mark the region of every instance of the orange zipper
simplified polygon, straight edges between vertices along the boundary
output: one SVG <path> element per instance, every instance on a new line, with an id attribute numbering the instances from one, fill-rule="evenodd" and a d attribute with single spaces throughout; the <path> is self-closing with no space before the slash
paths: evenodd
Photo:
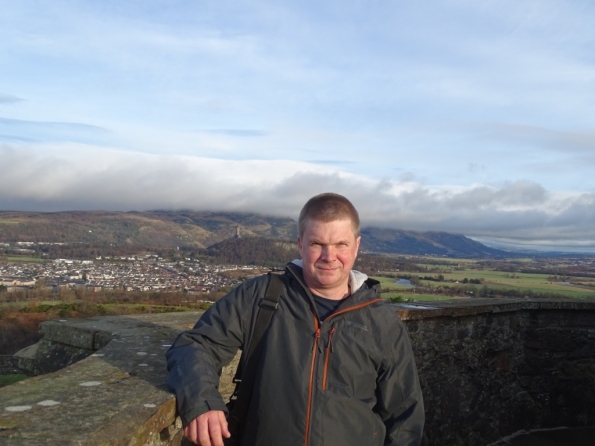
<path id="1" fill-rule="evenodd" d="M 314 315 L 315 330 L 313 347 L 308 394 L 308 401 L 306 417 L 306 422 L 304 442 L 304 446 L 308 446 L 309 434 L 312 408 L 313 388 L 315 367 L 316 353 L 319 345 L 319 341 L 321 334 L 318 318 Z M 334 313 L 328 317 L 325 321 L 337 315 L 361 308 L 383 300 L 378 298 L 359 305 L 347 308 L 338 312 Z M 326 378 L 328 363 L 328 351 L 326 356 L 323 381 L 324 388 L 326 388 Z M 331 334 L 329 337 L 329 345 L 326 349 L 331 348 L 330 341 Z M 334 332 L 334 328 L 330 332 Z"/>
<path id="2" fill-rule="evenodd" d="M 371 301 L 366 302 L 355 306 L 350 307 L 334 313 L 329 316 L 328 317 L 325 321 L 330 319 L 331 318 L 344 313 L 357 309 L 370 305 L 377 302 L 382 301 L 382 298 L 378 298 Z"/>
<path id="3" fill-rule="evenodd" d="M 314 339 L 312 353 L 312 360 L 311 365 L 309 386 L 308 401 L 306 417 L 306 421 L 304 442 L 304 446 L 308 445 L 309 434 L 311 413 L 312 405 L 313 387 L 316 355 L 318 349 L 319 341 L 321 333 L 318 320 L 316 316 L 314 316 L 316 330 L 314 335 Z"/>
<path id="4" fill-rule="evenodd" d="M 332 339 L 333 335 L 336 330 L 334 326 L 333 326 L 329 332 L 329 338 L 325 354 L 325 362 L 324 366 L 322 386 L 322 390 L 326 390 L 327 386 L 327 379 L 329 362 L 330 358 L 330 354 L 332 350 Z"/>

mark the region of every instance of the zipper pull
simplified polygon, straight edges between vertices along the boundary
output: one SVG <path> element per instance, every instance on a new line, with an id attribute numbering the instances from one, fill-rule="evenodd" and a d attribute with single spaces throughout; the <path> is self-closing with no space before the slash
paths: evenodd
<path id="1" fill-rule="evenodd" d="M 315 334 L 314 333 L 314 337 L 313 352 L 319 344 L 319 341 L 321 336 L 321 332 L 320 328 L 317 328 Z"/>
<path id="2" fill-rule="evenodd" d="M 333 335 L 336 330 L 337 329 L 333 326 L 329 332 L 328 348 L 330 348 L 330 352 L 334 352 L 334 347 L 332 344 L 332 339 Z"/>

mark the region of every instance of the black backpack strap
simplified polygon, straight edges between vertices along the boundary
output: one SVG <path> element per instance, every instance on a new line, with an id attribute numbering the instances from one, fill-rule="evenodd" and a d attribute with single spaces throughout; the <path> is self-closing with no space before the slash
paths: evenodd
<path id="1" fill-rule="evenodd" d="M 268 273 L 269 277 L 269 283 L 264 298 L 259 304 L 259 308 L 254 329 L 248 351 L 244 350 L 241 356 L 240 361 L 233 380 L 236 385 L 234 392 L 230 400 L 230 414 L 228 420 L 231 429 L 235 431 L 236 435 L 241 435 L 241 427 L 245 419 L 251 398 L 253 386 L 259 361 L 264 343 L 264 335 L 269 325 L 273 314 L 278 307 L 279 300 L 284 286 L 282 279 L 276 274 Z"/>
<path id="2" fill-rule="evenodd" d="M 279 276 L 272 273 L 268 273 L 269 279 L 269 283 L 263 299 L 259 304 L 260 308 L 258 312 L 256 321 L 252 336 L 250 345 L 248 350 L 243 351 L 232 382 L 238 384 L 242 379 L 242 373 L 248 361 L 252 357 L 264 334 L 269 324 L 273 314 L 277 307 L 283 287 L 283 283 Z M 236 394 L 238 389 L 236 385 L 236 391 L 233 393 Z"/>
<path id="3" fill-rule="evenodd" d="M 257 318 L 248 352 L 246 358 L 246 364 L 253 357 L 256 350 L 259 347 L 265 332 L 269 325 L 273 314 L 278 307 L 280 297 L 284 284 L 278 275 L 269 272 L 270 279 L 268 287 L 262 302 L 259 303 L 260 308 L 258 312 Z"/>

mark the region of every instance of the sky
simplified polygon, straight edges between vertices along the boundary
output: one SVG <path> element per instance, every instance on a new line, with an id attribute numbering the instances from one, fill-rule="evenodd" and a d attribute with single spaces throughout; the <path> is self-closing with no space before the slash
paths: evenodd
<path id="1" fill-rule="evenodd" d="M 286 1 L 240 0 L 16 1 L 0 0 L 0 210 L 47 211 L 180 209 L 253 212 L 296 218 L 307 198 L 324 191 L 346 195 L 359 209 L 363 225 L 415 230 L 435 230 L 463 234 L 489 244 L 595 252 L 595 3 L 590 0 L 484 0 L 445 0 L 438 2 L 397 0 Z"/>

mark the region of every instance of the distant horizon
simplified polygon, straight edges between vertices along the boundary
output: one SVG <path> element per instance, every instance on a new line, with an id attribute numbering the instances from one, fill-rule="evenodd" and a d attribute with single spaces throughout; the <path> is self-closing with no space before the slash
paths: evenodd
<path id="1" fill-rule="evenodd" d="M 535 244 L 525 244 L 517 242 L 512 242 L 505 239 L 491 239 L 479 237 L 474 237 L 466 236 L 469 238 L 491 248 L 502 250 L 511 250 L 517 253 L 527 253 L 528 256 L 532 253 L 539 254 L 580 254 L 592 256 L 595 256 L 595 246 L 587 247 L 568 245 L 547 245 L 535 243 Z"/>
<path id="2" fill-rule="evenodd" d="M 542 243 L 526 243 L 505 238 L 493 238 L 477 236 L 473 236 L 462 233 L 437 229 L 420 230 L 396 227 L 389 227 L 385 225 L 366 224 L 365 219 L 362 219 L 362 229 L 372 228 L 377 229 L 386 229 L 400 231 L 407 231 L 423 233 L 428 232 L 442 232 L 461 235 L 478 242 L 490 248 L 506 251 L 512 251 L 516 253 L 526 253 L 529 255 L 532 253 L 545 254 L 549 253 L 554 254 L 576 254 L 595 255 L 595 246 L 554 245 Z M 0 209 L 0 213 L 29 213 L 33 214 L 56 213 L 134 213 L 167 212 L 175 213 L 180 212 L 214 213 L 229 214 L 256 215 L 275 218 L 286 218 L 292 220 L 297 224 L 297 217 L 265 214 L 254 211 L 231 211 L 179 209 L 175 210 L 167 209 L 129 210 L 125 211 L 119 210 L 103 210 L 99 209 L 87 210 L 31 211 L 20 211 Z"/>

